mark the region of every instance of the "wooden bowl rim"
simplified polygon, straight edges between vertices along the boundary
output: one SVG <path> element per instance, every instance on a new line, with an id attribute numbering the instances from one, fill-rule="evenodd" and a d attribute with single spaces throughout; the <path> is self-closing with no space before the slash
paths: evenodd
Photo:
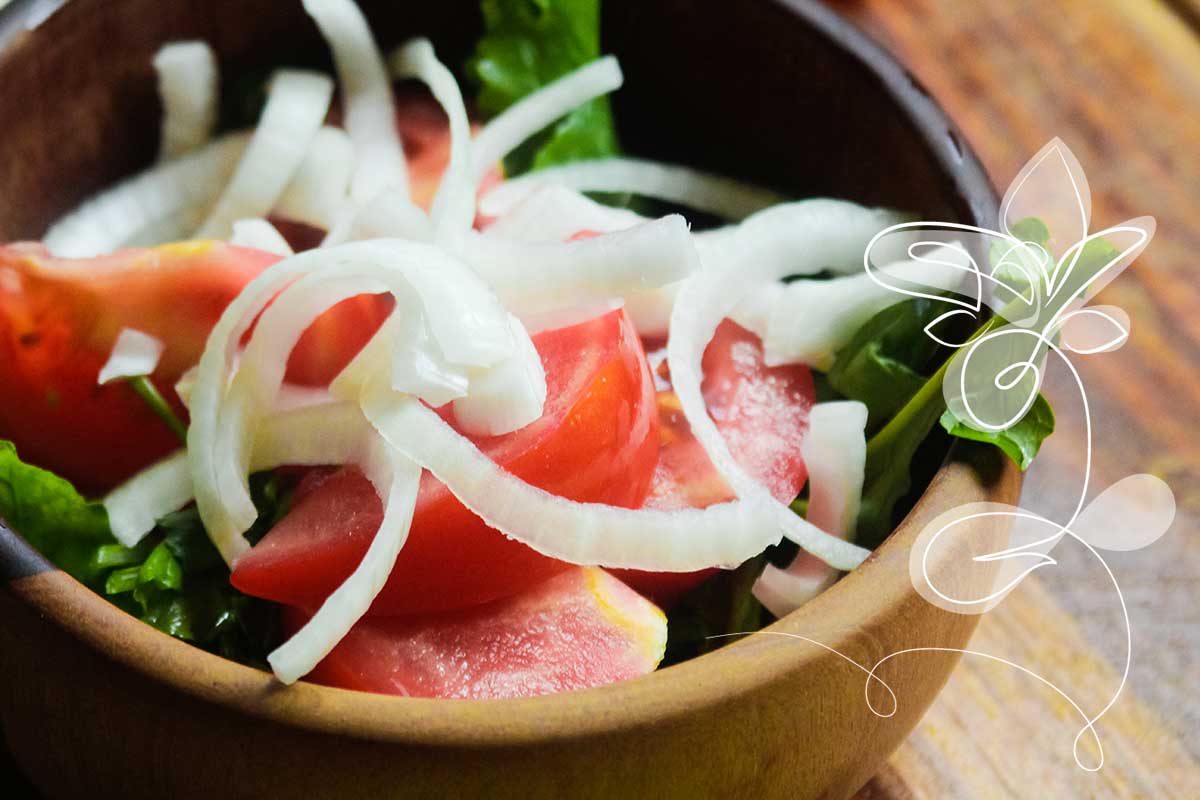
<path id="1" fill-rule="evenodd" d="M 284 688 L 268 674 L 206 652 L 140 622 L 58 570 L 0 520 L 0 564 L 12 575 L 50 574 L 52 580 L 14 581 L 8 589 L 47 619 L 102 654 L 153 681 L 200 700 L 214 703 L 251 716 L 311 731 L 380 742 L 444 746 L 492 747 L 542 743 L 616 733 L 752 694 L 781 675 L 805 669 L 827 655 L 819 648 L 800 648 L 783 636 L 753 636 L 702 656 L 631 680 L 586 690 L 529 698 L 497 700 L 450 700 L 385 696 L 302 683 Z M 1009 502 L 1020 471 L 1007 458 L 997 479 L 984 486 L 975 475 L 970 456 L 986 446 L 958 441 L 910 513 L 862 566 L 790 615 L 763 630 L 786 635 L 813 628 L 811 623 L 844 617 L 849 609 L 870 609 L 847 620 L 842 637 L 824 644 L 842 650 L 858 627 L 867 627 L 916 594 L 909 581 L 876 582 L 871 564 L 904 555 L 921 531 L 917 520 L 935 513 L 949 485 L 969 487 L 959 501 Z M 965 205 L 971 223 L 987 226 L 995 219 L 998 197 L 975 153 L 946 114 L 903 66 L 863 33 L 816 0 L 770 0 L 796 16 L 864 67 L 882 86 L 928 144 L 949 188 Z M 19 46 L 25 20 L 39 0 L 18 0 L 0 15 L 0 54 Z M 739 651 L 754 645 L 754 670 L 737 669 Z"/>

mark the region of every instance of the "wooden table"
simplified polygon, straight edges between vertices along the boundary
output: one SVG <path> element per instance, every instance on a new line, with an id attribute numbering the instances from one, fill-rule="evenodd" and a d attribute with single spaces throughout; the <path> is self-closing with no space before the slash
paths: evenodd
<path id="1" fill-rule="evenodd" d="M 1101 488 L 1131 473 L 1152 472 L 1172 484 L 1179 509 L 1174 528 L 1151 548 L 1108 558 L 1129 605 L 1135 654 L 1129 682 L 1116 705 L 1098 724 L 1107 760 L 1101 772 L 1089 774 L 1075 766 L 1070 747 L 1081 723 L 1070 706 L 1036 681 L 1006 666 L 967 656 L 922 724 L 860 796 L 864 798 L 1112 797 L 1200 798 L 1200 504 L 1200 99 L 1200 2 L 1194 0 L 866 0 L 829 2 L 900 56 L 960 125 L 999 187 L 1005 187 L 1028 157 L 1057 135 L 1080 157 L 1093 193 L 1093 229 L 1147 213 L 1157 217 L 1157 235 L 1143 256 L 1097 301 L 1122 306 L 1132 318 L 1132 340 L 1116 353 L 1077 359 L 1096 419 L 1095 487 Z M 1043 570 L 983 620 L 971 647 L 1021 663 L 1056 683 L 1092 712 L 1103 706 L 1119 682 L 1125 644 L 1119 604 L 1099 565 L 1065 545 L 1054 552 L 1061 566 Z M 1028 476 L 1023 505 L 1049 515 L 1071 511 L 1084 444 L 1079 401 L 1063 370 L 1051 371 L 1046 391 L 1058 413 L 1059 427 Z"/>

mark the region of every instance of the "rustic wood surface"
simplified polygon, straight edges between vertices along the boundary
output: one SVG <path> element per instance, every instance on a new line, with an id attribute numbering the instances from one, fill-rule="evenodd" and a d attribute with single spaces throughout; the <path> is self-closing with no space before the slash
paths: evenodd
<path id="1" fill-rule="evenodd" d="M 1006 0 L 1002 3 L 943 0 L 865 0 L 831 4 L 900 56 L 957 121 L 1001 189 L 1028 158 L 1053 136 L 1062 137 L 1080 159 L 1092 185 L 1094 227 L 1149 213 L 1158 219 L 1157 235 L 1143 256 L 1097 301 L 1122 306 L 1132 318 L 1132 340 L 1116 353 L 1077 359 L 1096 421 L 1093 487 L 1102 488 L 1131 473 L 1150 472 L 1167 480 L 1175 491 L 1179 516 L 1168 535 L 1146 550 L 1108 558 L 1129 606 L 1135 653 L 1129 682 L 1115 707 L 1098 725 L 1107 761 L 1101 773 L 1089 774 L 1075 766 L 1070 747 L 1080 724 L 1074 711 L 1050 690 L 1008 667 L 967 656 L 919 728 L 861 796 L 865 798 L 1024 797 L 1200 797 L 1200 535 L 1200 262 L 1200 3 L 1192 0 Z M 1118 599 L 1098 563 L 1064 546 L 1055 552 L 1062 565 L 1042 572 L 983 621 L 971 647 L 1021 663 L 1060 685 L 1092 713 L 1102 707 L 1120 682 L 1125 643 Z M 1047 391 L 1058 413 L 1059 429 L 1028 476 L 1023 504 L 1048 515 L 1069 513 L 1079 490 L 1084 441 L 1080 400 L 1063 371 L 1051 371 Z"/>

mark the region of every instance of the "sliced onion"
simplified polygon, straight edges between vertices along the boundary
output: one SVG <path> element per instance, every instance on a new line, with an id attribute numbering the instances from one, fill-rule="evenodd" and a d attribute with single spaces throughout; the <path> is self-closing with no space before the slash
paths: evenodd
<path id="1" fill-rule="evenodd" d="M 189 430 L 189 456 L 200 512 L 210 536 L 223 555 L 230 561 L 247 548 L 240 534 L 252 524 L 255 513 L 245 480 L 254 445 L 249 436 L 255 421 L 268 411 L 280 386 L 287 357 L 300 334 L 322 312 L 342 299 L 355 287 L 346 284 L 359 280 L 361 291 L 387 290 L 395 294 L 399 308 L 418 303 L 441 353 L 455 365 L 488 368 L 513 355 L 515 344 L 507 313 L 477 275 L 439 249 L 410 241 L 378 240 L 301 253 L 267 268 L 228 306 L 208 339 L 191 399 L 192 424 Z M 230 385 L 233 360 L 238 342 L 259 315 L 253 336 Z"/>
<path id="2" fill-rule="evenodd" d="M 348 205 L 341 209 L 320 247 L 325 248 L 353 241 L 380 238 L 402 238 L 417 241 L 431 241 L 433 237 L 432 225 L 426 213 L 413 203 L 405 191 L 390 189 L 381 192 L 374 198 L 362 206 Z"/>
<path id="3" fill-rule="evenodd" d="M 785 198 L 775 193 L 728 178 L 682 166 L 630 158 L 608 158 L 571 163 L 540 170 L 502 183 L 480 199 L 480 210 L 488 216 L 503 216 L 537 187 L 556 183 L 583 192 L 630 193 L 667 201 L 735 220 L 782 202 Z"/>
<path id="4" fill-rule="evenodd" d="M 492 119 L 475 139 L 472 149 L 472 159 L 475 184 L 479 183 L 492 165 L 500 161 L 523 142 L 575 108 L 595 98 L 616 90 L 622 85 L 623 77 L 617 60 L 611 56 L 605 56 L 571 72 L 523 98 Z"/>
<path id="5" fill-rule="evenodd" d="M 393 76 L 417 78 L 425 83 L 448 117 L 451 139 L 450 157 L 431 207 L 431 216 L 435 232 L 439 239 L 452 244 L 466 231 L 472 227 L 475 216 L 475 183 L 472 177 L 471 156 L 471 128 L 466 108 L 456 79 L 447 67 L 437 59 L 430 41 L 421 37 L 395 50 L 389 60 Z"/>
<path id="6" fill-rule="evenodd" d="M 147 376 L 153 373 L 165 348 L 162 341 L 143 332 L 130 328 L 124 328 L 119 332 L 109 358 L 100 370 L 97 383 L 103 385 L 119 379 Z"/>
<path id="7" fill-rule="evenodd" d="M 809 501 L 807 519 L 823 531 L 847 540 L 853 537 L 862 495 L 866 458 L 866 436 L 867 408 L 858 401 L 837 401 L 818 404 L 811 409 L 808 431 L 799 448 L 809 475 Z M 753 587 L 754 594 L 772 614 L 781 618 L 806 602 L 836 580 L 837 571 L 810 554 L 801 551 L 785 571 L 769 564 Z"/>
<path id="8" fill-rule="evenodd" d="M 641 336 L 647 338 L 667 336 L 672 311 L 680 283 L 674 283 L 655 289 L 630 293 L 625 297 L 625 308 L 630 319 Z"/>
<path id="9" fill-rule="evenodd" d="M 667 357 L 674 388 L 693 433 L 714 465 L 739 498 L 770 514 L 784 534 L 808 551 L 839 569 L 852 569 L 870 552 L 830 536 L 802 519 L 772 497 L 769 491 L 745 471 L 732 455 L 706 409 L 701 389 L 701 358 L 719 323 L 755 288 L 789 275 L 814 272 L 827 266 L 861 259 L 867 242 L 882 228 L 881 213 L 852 204 L 825 200 L 813 200 L 798 204 L 791 223 L 809 232 L 809 244 L 785 264 L 771 261 L 739 260 L 707 270 L 682 284 L 671 318 Z"/>
<path id="10" fill-rule="evenodd" d="M 535 189 L 505 215 L 492 222 L 485 230 L 485 236 L 528 242 L 562 242 L 581 232 L 608 233 L 628 229 L 649 220 L 629 210 L 605 206 L 572 189 L 555 184 L 547 184 Z"/>
<path id="11" fill-rule="evenodd" d="M 187 237 L 198 225 L 233 173 L 250 139 L 249 133 L 233 133 L 220 138 L 196 152 L 156 166 L 124 180 L 92 197 L 53 224 L 43 237 L 44 245 L 57 257 L 83 258 L 106 254 L 125 246 L 158 244 Z"/>
<path id="12" fill-rule="evenodd" d="M 565 243 L 523 243 L 475 234 L 464 239 L 463 257 L 497 292 L 509 307 L 521 313 L 537 312 L 605 299 L 659 286 L 679 280 L 699 270 L 699 259 L 685 220 L 680 215 L 671 215 L 622 231 Z"/>
<path id="13" fill-rule="evenodd" d="M 396 189 L 408 195 L 407 167 L 399 135 L 396 128 L 394 99 L 384 63 L 364 16 L 353 0 L 303 0 L 304 8 L 316 23 L 331 50 L 342 88 L 346 130 L 353 142 L 357 161 L 351 187 L 351 197 L 357 205 L 369 202 L 384 190 Z"/>
<path id="14" fill-rule="evenodd" d="M 336 645 L 366 612 L 387 581 L 410 530 L 421 474 L 420 468 L 390 448 L 376 447 L 385 451 L 369 459 L 364 467 L 384 506 L 383 519 L 367 551 L 354 571 L 324 602 L 309 621 L 288 640 L 269 654 L 267 660 L 277 678 L 285 684 L 293 683 L 313 669 Z"/>
<path id="15" fill-rule="evenodd" d="M 192 390 L 193 390 L 198 372 L 198 367 L 194 365 L 183 373 L 177 381 L 173 388 L 185 407 L 189 407 Z"/>
<path id="16" fill-rule="evenodd" d="M 232 224 L 236 219 L 267 216 L 284 191 L 303 159 L 328 110 L 334 85 L 328 76 L 313 72 L 296 70 L 280 70 L 274 75 L 260 121 L 237 169 L 206 220 L 197 231 L 196 238 L 229 238 Z"/>
<path id="17" fill-rule="evenodd" d="M 783 286 L 776 285 L 768 295 L 756 298 L 767 305 L 763 338 L 765 363 L 769 366 L 793 363 L 804 363 L 826 372 L 832 367 L 837 353 L 870 318 L 880 311 L 903 300 L 905 296 L 881 285 L 870 275 L 860 274 L 828 280 L 798 280 Z M 894 283 L 910 283 L 923 288 L 933 287 L 945 291 L 953 291 L 959 288 L 968 274 L 969 255 L 964 251 L 946 246 L 943 251 L 948 259 L 957 257 L 960 268 L 923 260 L 900 262 L 877 270 Z"/>
<path id="18" fill-rule="evenodd" d="M 110 492 L 103 500 L 112 534 L 123 546 L 132 547 L 154 528 L 158 519 L 181 508 L 191 500 L 193 494 L 186 451 L 181 449 L 134 476 Z"/>
<path id="19" fill-rule="evenodd" d="M 410 313 L 406 309 L 394 311 L 368 343 L 329 385 L 332 396 L 348 402 L 357 403 L 362 390 L 375 376 L 390 371 L 392 389 L 413 395 L 436 407 L 466 395 L 469 385 L 469 371 L 450 363 L 441 352 L 422 315 Z"/>
<path id="20" fill-rule="evenodd" d="M 779 527 L 761 507 L 741 502 L 723 503 L 706 508 L 669 511 L 650 509 L 634 510 L 594 503 L 580 503 L 559 497 L 526 483 L 496 465 L 469 440 L 453 430 L 437 414 L 414 400 L 389 392 L 375 392 L 366 397 L 363 412 L 388 442 L 437 476 L 463 504 L 492 527 L 547 556 L 579 564 L 680 572 L 715 566 L 734 567 L 780 539 Z M 852 567 L 861 560 L 860 549 L 838 541 L 834 560 Z"/>
<path id="21" fill-rule="evenodd" d="M 373 432 L 356 404 L 328 402 L 301 406 L 269 416 L 258 432 L 250 469 L 253 473 L 283 466 L 312 466 L 353 463 L 361 459 L 367 450 Z M 187 453 L 182 449 L 137 474 L 112 491 L 103 501 L 114 536 L 125 546 L 133 546 L 154 528 L 158 519 L 183 507 L 195 497 Z"/>
<path id="22" fill-rule="evenodd" d="M 510 313 L 509 323 L 517 348 L 511 356 L 490 367 L 476 369 L 470 372 L 468 394 L 454 401 L 455 418 L 462 430 L 473 435 L 493 436 L 515 431 L 533 422 L 542 416 L 547 390 L 546 378 L 540 357 L 527 332 L 518 319 Z"/>
<path id="23" fill-rule="evenodd" d="M 341 129 L 324 125 L 314 135 L 307 152 L 272 211 L 280 216 L 326 230 L 332 226 L 337 212 L 347 202 L 351 178 L 355 167 L 354 149 L 349 136 Z"/>
<path id="24" fill-rule="evenodd" d="M 261 218 L 236 220 L 232 226 L 232 233 L 231 244 L 251 248 L 286 257 L 295 254 L 287 241 L 271 223 Z"/>
<path id="25" fill-rule="evenodd" d="M 199 148 L 211 138 L 217 119 L 218 97 L 218 75 L 215 57 L 210 46 L 202 41 L 181 41 L 166 44 L 154 55 L 153 64 L 157 73 L 159 94 L 163 108 L 159 156 L 160 160 L 170 160 Z"/>

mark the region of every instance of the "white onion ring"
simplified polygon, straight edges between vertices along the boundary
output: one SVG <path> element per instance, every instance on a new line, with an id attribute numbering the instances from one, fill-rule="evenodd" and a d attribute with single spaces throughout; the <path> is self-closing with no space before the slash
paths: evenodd
<path id="1" fill-rule="evenodd" d="M 761 507 L 741 502 L 723 503 L 706 508 L 665 511 L 650 509 L 633 510 L 601 504 L 573 502 L 532 486 L 503 470 L 429 409 L 411 399 L 384 390 L 365 397 L 364 414 L 389 443 L 435 475 L 469 509 L 491 526 L 547 556 L 579 564 L 679 572 L 692 571 L 715 565 L 733 567 L 779 540 L 780 528 Z M 834 562 L 848 569 L 860 563 L 864 550 L 837 540 L 828 553 Z M 797 517 L 799 525 L 812 527 Z"/>
<path id="2" fill-rule="evenodd" d="M 867 408 L 858 401 L 835 401 L 814 405 L 809 417 L 809 429 L 800 446 L 801 454 L 807 469 L 810 489 L 807 519 L 822 530 L 843 539 L 853 539 L 865 476 Z M 781 618 L 797 608 L 836 580 L 837 571 L 810 554 L 801 551 L 785 571 L 768 564 L 753 587 L 754 596 L 776 617 Z"/>
<path id="3" fill-rule="evenodd" d="M 351 187 L 351 197 L 356 204 L 367 203 L 384 190 L 395 189 L 408 194 L 407 167 L 399 135 L 396 130 L 394 98 L 384 63 L 364 16 L 353 0 L 303 0 L 303 6 L 320 30 L 331 50 L 343 92 L 345 127 L 353 142 L 357 161 Z"/>
<path id="4" fill-rule="evenodd" d="M 398 77 L 414 77 L 425 83 L 448 117 L 451 138 L 450 159 L 442 177 L 431 207 L 430 213 L 436 237 L 452 245 L 472 226 L 475 216 L 475 185 L 472 176 L 471 129 L 466 107 L 456 80 L 448 68 L 436 58 L 432 45 L 427 39 L 421 38 L 412 41 L 394 51 L 389 60 L 392 74 Z"/>
<path id="5" fill-rule="evenodd" d="M 161 125 L 159 159 L 165 161 L 179 157 L 204 145 L 211 137 L 217 122 L 218 98 L 218 72 L 214 54 L 208 43 L 201 41 L 180 41 L 168 43 L 159 49 L 152 62 L 157 74 L 159 96 L 163 109 Z"/>
<path id="6" fill-rule="evenodd" d="M 776 193 L 725 177 L 683 166 L 632 158 L 614 157 L 584 161 L 579 161 L 540 170 L 502 183 L 481 198 L 479 209 L 488 216 L 503 216 L 537 187 L 549 184 L 558 184 L 583 192 L 630 193 L 667 201 L 735 220 L 782 202 L 784 198 Z"/>
<path id="7" fill-rule="evenodd" d="M 196 234 L 196 238 L 229 238 L 233 221 L 243 218 L 265 217 L 278 201 L 301 162 L 328 109 L 334 85 L 327 76 L 312 72 L 295 70 L 279 70 L 272 79 L 267 101 L 252 139 L 230 181 Z"/>
<path id="8" fill-rule="evenodd" d="M 576 69 L 524 97 L 490 120 L 474 141 L 471 159 L 474 171 L 474 180 L 477 185 L 492 166 L 501 160 L 528 138 L 577 107 L 595 98 L 616 90 L 622 85 L 623 77 L 618 61 L 613 56 L 605 56 Z"/>

